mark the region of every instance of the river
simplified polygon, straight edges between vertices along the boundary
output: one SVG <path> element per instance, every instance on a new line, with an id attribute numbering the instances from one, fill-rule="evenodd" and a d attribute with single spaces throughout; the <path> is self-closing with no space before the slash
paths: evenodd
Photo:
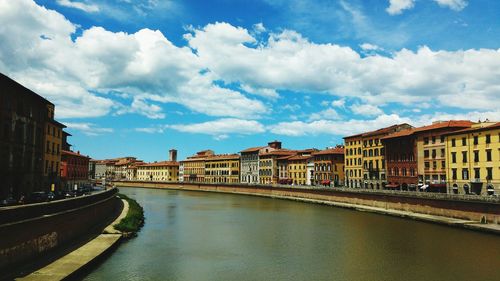
<path id="1" fill-rule="evenodd" d="M 233 280 L 239 281 L 252 280 L 462 280 L 500 280 L 500 237 L 461 229 L 381 215 L 321 205 L 259 197 L 201 192 L 161 190 L 132 188 L 121 188 L 121 192 L 135 199 L 145 208 L 146 223 L 138 236 L 122 244 L 105 260 L 86 276 L 84 280 Z"/>

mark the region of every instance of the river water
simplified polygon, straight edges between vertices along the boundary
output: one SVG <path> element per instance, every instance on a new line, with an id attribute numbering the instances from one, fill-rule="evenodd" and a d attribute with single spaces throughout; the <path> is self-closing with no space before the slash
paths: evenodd
<path id="1" fill-rule="evenodd" d="M 247 196 L 199 192 L 122 188 L 121 192 L 135 199 L 144 207 L 147 222 L 137 237 L 124 243 L 101 264 L 86 276 L 84 280 L 261 280 L 466 280 L 500 280 L 500 237 L 456 228 L 327 206 L 275 199 Z"/>

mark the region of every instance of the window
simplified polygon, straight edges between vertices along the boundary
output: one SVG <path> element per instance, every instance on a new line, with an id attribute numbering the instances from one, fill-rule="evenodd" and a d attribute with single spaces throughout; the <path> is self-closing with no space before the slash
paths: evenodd
<path id="1" fill-rule="evenodd" d="M 446 166 L 445 163 L 446 165 L 445 161 L 441 161 L 441 168 L 444 169 L 446 168 Z"/>
<path id="2" fill-rule="evenodd" d="M 424 150 L 424 158 L 428 158 L 429 156 L 429 151 L 428 150 Z"/>
<path id="3" fill-rule="evenodd" d="M 432 143 L 434 144 L 436 141 L 436 137 L 434 136 L 432 136 Z"/>
<path id="4" fill-rule="evenodd" d="M 435 161 L 433 161 L 433 169 L 437 169 L 437 162 Z"/>
<path id="5" fill-rule="evenodd" d="M 462 138 L 462 146 L 466 146 L 466 138 L 464 138 L 466 137 Z"/>
<path id="6" fill-rule="evenodd" d="M 458 169 L 454 168 L 452 170 L 452 179 L 455 180 L 457 179 L 457 170 Z"/>
<path id="7" fill-rule="evenodd" d="M 480 177 L 480 168 L 474 168 L 474 177 L 475 179 L 479 179 Z"/>
<path id="8" fill-rule="evenodd" d="M 453 138 L 451 141 L 452 148 L 453 147 L 457 146 L 456 145 L 456 140 Z"/>
<path id="9" fill-rule="evenodd" d="M 456 163 L 456 152 L 452 152 L 451 154 L 452 158 L 452 163 Z"/>
<path id="10" fill-rule="evenodd" d="M 424 137 L 424 144 L 428 144 L 429 142 L 429 138 L 428 137 Z"/>
<path id="11" fill-rule="evenodd" d="M 492 180 L 493 170 L 492 172 L 492 167 L 488 167 L 486 168 L 487 172 L 487 176 L 486 179 L 488 180 Z"/>
<path id="12" fill-rule="evenodd" d="M 466 168 L 462 169 L 462 179 L 464 180 L 468 180 L 469 178 L 468 170 L 469 169 Z"/>
<path id="13" fill-rule="evenodd" d="M 463 161 L 461 162 L 466 163 L 467 163 L 467 151 L 462 151 L 462 157 Z"/>
<path id="14" fill-rule="evenodd" d="M 474 136 L 473 140 L 473 144 L 476 145 L 478 145 L 478 136 Z"/>
<path id="15" fill-rule="evenodd" d="M 489 150 L 486 150 L 486 161 L 491 162 L 492 160 L 492 158 L 491 149 L 487 149 Z"/>
<path id="16" fill-rule="evenodd" d="M 429 169 L 430 167 L 430 162 L 426 162 L 428 161 L 424 162 L 425 169 Z"/>
<path id="17" fill-rule="evenodd" d="M 432 158 L 436 158 L 436 151 L 434 148 L 432 151 Z"/>
<path id="18" fill-rule="evenodd" d="M 445 142 L 445 136 L 441 135 L 443 136 L 440 136 L 440 142 L 443 143 Z"/>
<path id="19" fill-rule="evenodd" d="M 491 137 L 488 133 L 488 135 L 485 135 L 485 143 L 487 144 L 491 143 Z"/>
<path id="20" fill-rule="evenodd" d="M 441 154 L 440 155 L 441 157 L 445 157 L 445 149 L 441 149 Z"/>
<path id="21" fill-rule="evenodd" d="M 474 162 L 479 162 L 479 152 L 480 151 L 476 150 L 474 152 Z"/>

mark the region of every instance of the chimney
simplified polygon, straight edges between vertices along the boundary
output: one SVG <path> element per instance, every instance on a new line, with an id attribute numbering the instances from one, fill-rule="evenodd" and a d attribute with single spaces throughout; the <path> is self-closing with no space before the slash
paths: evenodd
<path id="1" fill-rule="evenodd" d="M 173 149 L 169 150 L 169 161 L 175 161 L 173 162 L 177 161 L 177 151 L 176 149 Z"/>
<path id="2" fill-rule="evenodd" d="M 281 142 L 276 140 L 272 142 L 267 143 L 269 144 L 267 145 L 270 146 L 272 148 L 277 149 L 281 149 Z"/>

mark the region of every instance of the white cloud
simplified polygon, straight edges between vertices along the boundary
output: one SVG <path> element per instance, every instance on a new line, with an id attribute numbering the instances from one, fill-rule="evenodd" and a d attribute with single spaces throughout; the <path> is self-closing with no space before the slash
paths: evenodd
<path id="1" fill-rule="evenodd" d="M 344 108 L 345 106 L 345 99 L 337 99 L 339 100 L 332 101 L 331 104 L 333 107 Z"/>
<path id="2" fill-rule="evenodd" d="M 321 135 L 331 135 L 346 136 L 358 133 L 369 131 L 396 124 L 406 123 L 410 123 L 410 119 L 405 117 L 401 117 L 395 114 L 389 115 L 381 115 L 372 120 L 361 120 L 355 119 L 343 121 L 320 120 L 309 122 L 296 121 L 288 122 L 280 122 L 280 123 L 268 126 L 267 129 L 274 134 L 292 136 Z"/>
<path id="3" fill-rule="evenodd" d="M 270 34 L 263 39 L 254 37 L 249 30 L 226 23 L 215 23 L 192 29 L 185 36 L 188 47 L 176 46 L 159 31 L 142 29 L 132 34 L 108 31 L 100 27 L 85 29 L 72 40 L 77 27 L 57 12 L 44 8 L 29 0 L 8 1 L 0 0 L 0 70 L 56 103 L 57 117 L 90 117 L 106 115 L 112 112 L 134 112 L 153 118 L 164 118 L 162 103 L 177 103 L 194 112 L 215 116 L 242 119 L 258 119 L 271 112 L 269 106 L 260 100 L 261 97 L 276 98 L 279 91 L 306 92 L 309 96 L 316 93 L 334 95 L 339 99 L 331 103 L 333 107 L 344 107 L 345 100 L 354 97 L 374 106 L 381 106 L 389 102 L 420 108 L 426 105 L 449 106 L 472 111 L 493 111 L 499 103 L 500 49 L 437 51 L 424 46 L 415 51 L 404 49 L 389 55 L 376 54 L 364 57 L 351 48 L 332 44 L 315 44 L 295 31 L 285 30 Z M 118 103 L 109 92 L 117 92 L 126 97 L 129 104 Z M 367 19 L 344 2 L 345 6 L 362 22 Z M 231 89 L 225 85 L 237 85 Z"/>
<path id="4" fill-rule="evenodd" d="M 266 31 L 266 28 L 265 28 L 263 23 L 262 22 L 260 23 L 254 24 L 253 27 L 254 31 L 258 33 L 261 33 Z"/>
<path id="5" fill-rule="evenodd" d="M 361 48 L 366 51 L 374 51 L 383 50 L 382 48 L 376 45 L 368 43 L 364 43 L 360 45 Z"/>
<path id="6" fill-rule="evenodd" d="M 131 34 L 120 32 L 112 32 L 100 27 L 85 28 L 81 35 L 72 40 L 77 27 L 58 13 L 40 6 L 29 0 L 0 1 L 0 52 L 0 71 L 12 77 L 55 103 L 58 114 L 56 118 L 77 117 L 92 117 L 105 115 L 117 108 L 118 113 L 135 112 L 153 118 L 163 118 L 165 114 L 159 103 L 176 103 L 184 106 L 193 111 L 213 116 L 224 116 L 244 118 L 258 118 L 269 111 L 261 101 L 247 97 L 242 93 L 214 83 L 220 77 L 210 72 L 204 73 L 200 71 L 206 68 L 190 48 L 174 46 L 160 31 L 143 29 Z M 119 92 L 133 100 L 129 105 L 124 105 L 112 100 L 109 91 Z M 272 95 L 272 88 L 254 87 L 258 93 Z"/>
<path id="7" fill-rule="evenodd" d="M 403 10 L 407 10 L 412 9 L 415 5 L 416 0 L 389 0 L 389 6 L 386 10 L 389 14 L 393 15 L 402 14 Z M 460 11 L 464 9 L 468 4 L 467 0 L 432 0 L 437 3 L 442 7 L 446 7 L 456 11 Z"/>
<path id="8" fill-rule="evenodd" d="M 386 10 L 389 14 L 394 15 L 401 14 L 403 10 L 405 10 L 413 8 L 415 3 L 415 0 L 389 0 L 389 6 Z"/>
<path id="9" fill-rule="evenodd" d="M 96 136 L 108 133 L 112 133 L 114 130 L 111 128 L 102 128 L 96 127 L 96 125 L 92 123 L 71 123 L 65 122 L 67 123 L 63 123 L 68 127 L 69 130 L 76 130 L 80 131 L 84 134 L 90 136 Z"/>
<path id="10" fill-rule="evenodd" d="M 365 116 L 377 116 L 383 114 L 382 110 L 376 106 L 369 104 L 354 104 L 350 106 L 351 111 L 354 113 L 358 115 Z"/>
<path id="11" fill-rule="evenodd" d="M 465 0 L 433 0 L 436 2 L 441 6 L 443 7 L 447 7 L 453 10 L 458 11 L 459 11 L 465 8 L 468 4 L 469 3 Z"/>
<path id="12" fill-rule="evenodd" d="M 62 6 L 78 9 L 79 9 L 86 12 L 92 13 L 97 12 L 99 11 L 99 7 L 97 5 L 93 4 L 87 4 L 83 2 L 72 1 L 68 0 L 57 0 L 57 3 Z"/>
<path id="13" fill-rule="evenodd" d="M 280 97 L 276 90 L 267 88 L 255 88 L 251 86 L 243 84 L 242 86 L 241 84 L 241 89 L 247 93 L 263 97 L 273 100 L 274 100 Z"/>
<path id="14" fill-rule="evenodd" d="M 247 120 L 231 118 L 223 118 L 217 120 L 199 123 L 189 124 L 171 125 L 167 125 L 168 128 L 187 133 L 202 134 L 212 135 L 217 139 L 222 139 L 226 138 L 230 134 L 234 134 L 247 135 L 261 133 L 265 132 L 265 127 L 260 123 L 254 120 Z"/>
<path id="15" fill-rule="evenodd" d="M 338 112 L 333 109 L 333 108 L 329 108 L 321 111 L 312 113 L 309 118 L 310 121 L 317 120 L 325 119 L 326 120 L 338 120 L 342 118 L 338 113 Z"/>

